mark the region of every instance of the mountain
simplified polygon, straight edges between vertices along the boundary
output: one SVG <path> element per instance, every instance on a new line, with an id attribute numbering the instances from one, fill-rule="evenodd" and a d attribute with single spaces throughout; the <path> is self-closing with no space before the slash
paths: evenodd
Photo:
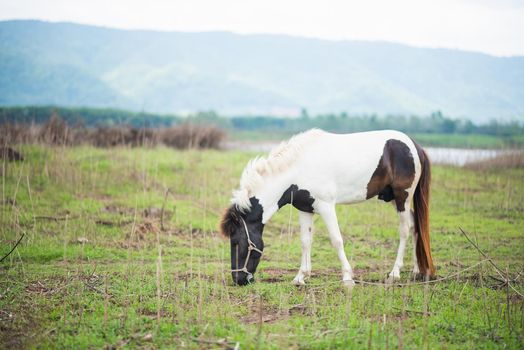
<path id="1" fill-rule="evenodd" d="M 53 23 L 28 20 L 0 21 L 0 105 L 51 104 L 70 106 L 113 107 L 164 113 L 175 113 L 212 109 L 225 114 L 293 114 L 306 107 L 310 114 L 334 112 L 393 114 L 403 113 L 425 115 L 437 110 L 454 117 L 466 117 L 481 123 L 492 118 L 524 120 L 524 57 L 495 57 L 483 54 L 456 50 L 417 48 L 385 42 L 332 41 L 276 35 L 243 35 L 221 32 L 189 33 L 121 30 L 68 23 Z"/>

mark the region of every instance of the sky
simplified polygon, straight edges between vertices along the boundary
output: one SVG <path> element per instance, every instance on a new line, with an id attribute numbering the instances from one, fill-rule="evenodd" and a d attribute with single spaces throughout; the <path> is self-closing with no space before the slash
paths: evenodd
<path id="1" fill-rule="evenodd" d="M 524 55 L 524 0 L 359 0 L 324 0 L 320 1 L 294 0 L 123 0 L 0 0 L 0 20 L 15 19 L 39 19 L 51 21 L 64 21 L 127 29 L 147 29 L 167 31 L 229 31 L 239 33 L 275 33 L 334 40 L 375 40 L 396 42 L 414 46 L 448 48 L 482 52 L 498 56 Z"/>

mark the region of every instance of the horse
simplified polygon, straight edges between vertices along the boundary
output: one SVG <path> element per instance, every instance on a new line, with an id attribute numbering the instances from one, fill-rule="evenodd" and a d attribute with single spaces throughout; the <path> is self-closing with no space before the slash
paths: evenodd
<path id="1" fill-rule="evenodd" d="M 273 149 L 267 157 L 258 157 L 249 161 L 242 174 L 239 189 L 234 191 L 230 207 L 226 209 L 220 221 L 219 228 L 221 234 L 230 239 L 231 257 L 231 272 L 234 284 L 243 285 L 254 282 L 254 275 L 263 253 L 264 243 L 262 236 L 265 224 L 279 209 L 288 204 L 298 209 L 302 252 L 300 267 L 293 281 L 294 285 L 305 285 L 305 279 L 311 275 L 311 249 L 313 233 L 313 216 L 318 213 L 325 223 L 332 244 L 341 263 L 342 283 L 349 287 L 354 285 L 352 268 L 347 259 L 335 209 L 336 204 L 351 204 L 365 201 L 375 197 L 386 202 L 392 202 L 398 214 L 400 240 L 395 261 L 387 280 L 399 280 L 407 241 L 410 231 L 413 237 L 413 274 L 432 278 L 435 273 L 430 246 L 429 223 L 429 194 L 431 174 L 430 162 L 426 153 L 421 146 L 404 133 L 392 130 L 373 131 L 347 134 L 336 134 L 317 129 L 312 129 L 296 135 Z"/>

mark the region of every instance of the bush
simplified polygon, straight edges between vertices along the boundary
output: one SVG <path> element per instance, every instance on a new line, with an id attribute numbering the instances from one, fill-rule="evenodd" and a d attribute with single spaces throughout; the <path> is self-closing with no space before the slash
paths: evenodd
<path id="1" fill-rule="evenodd" d="M 32 125 L 28 125 L 12 124 L 6 123 L 8 124 L 0 124 L 0 145 L 3 146 L 26 143 L 34 143 L 38 139 L 39 127 Z"/>
<path id="2" fill-rule="evenodd" d="M 72 131 L 68 126 L 66 122 L 61 119 L 54 113 L 47 122 L 43 124 L 39 131 L 38 136 L 38 140 L 43 143 L 47 144 L 56 145 L 68 145 L 72 144 L 73 138 Z"/>
<path id="3" fill-rule="evenodd" d="M 43 125 L 4 124 L 0 125 L 0 141 L 2 146 L 25 143 L 42 143 L 52 145 L 70 145 L 88 144 L 97 147 L 109 147 L 124 146 L 137 147 L 141 146 L 154 147 L 161 143 L 179 149 L 194 149 L 219 148 L 226 135 L 224 131 L 218 127 L 187 123 L 177 126 L 166 128 L 137 128 L 128 126 L 108 127 L 93 129 L 81 127 L 71 128 L 62 120 L 55 115 Z"/>
<path id="4" fill-rule="evenodd" d="M 164 144 L 168 146 L 180 149 L 192 149 L 219 148 L 222 141 L 225 139 L 226 135 L 222 129 L 212 126 L 208 126 L 186 123 L 181 125 L 164 129 L 161 132 L 161 139 Z"/>

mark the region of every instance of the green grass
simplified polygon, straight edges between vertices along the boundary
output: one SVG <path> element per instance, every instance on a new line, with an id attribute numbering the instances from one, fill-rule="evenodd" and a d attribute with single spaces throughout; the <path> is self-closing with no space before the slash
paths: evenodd
<path id="1" fill-rule="evenodd" d="M 205 341 L 238 341 L 241 348 L 495 348 L 522 348 L 524 333 L 523 300 L 512 289 L 500 288 L 492 277 L 501 277 L 486 263 L 443 282 L 427 285 L 391 286 L 358 285 L 350 292 L 341 286 L 338 260 L 320 218 L 315 221 L 316 230 L 312 253 L 313 275 L 302 288 L 290 285 L 300 263 L 300 245 L 296 211 L 286 206 L 271 220 L 264 232 L 266 248 L 253 286 L 233 287 L 229 271 L 229 242 L 216 234 L 217 217 L 228 204 L 232 188 L 236 188 L 242 168 L 253 153 L 178 151 L 165 148 L 104 150 L 87 147 L 67 149 L 24 146 L 25 163 L 3 163 L 0 205 L 0 256 L 4 256 L 23 233 L 22 243 L 0 266 L 0 348 L 225 348 Z M 458 231 L 463 227 L 493 259 L 495 263 L 514 277 L 524 266 L 524 169 L 480 172 L 458 168 L 434 166 L 431 221 L 433 254 L 439 276 L 447 276 L 475 264 L 482 258 Z M 381 281 L 392 267 L 398 242 L 397 219 L 393 206 L 374 200 L 357 205 L 337 208 L 348 256 L 358 279 Z M 410 282 L 411 247 L 409 242 L 401 281 Z M 513 286 L 524 294 L 523 276 Z M 163 231 L 159 214 L 164 206 Z"/>

